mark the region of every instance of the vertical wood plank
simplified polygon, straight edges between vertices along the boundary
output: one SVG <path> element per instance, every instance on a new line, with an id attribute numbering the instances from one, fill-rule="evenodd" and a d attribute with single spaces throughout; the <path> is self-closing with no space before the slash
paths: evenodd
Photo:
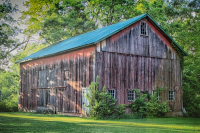
<path id="1" fill-rule="evenodd" d="M 128 47 L 127 48 L 127 53 L 130 54 L 131 54 L 131 47 L 132 49 L 131 44 L 132 44 L 131 39 L 131 30 L 129 30 L 127 34 L 128 34 L 127 37 L 127 43 Z"/>
<path id="2" fill-rule="evenodd" d="M 138 89 L 142 90 L 142 76 L 140 75 L 142 75 L 141 71 L 142 73 L 142 57 L 138 57 L 138 67 L 137 65 L 138 69 L 137 68 L 138 72 L 137 70 L 138 76 L 137 75 L 138 78 L 137 79 Z"/>
<path id="3" fill-rule="evenodd" d="M 61 64 L 62 66 L 61 62 L 58 63 L 57 74 L 57 83 L 55 83 L 55 86 L 61 87 L 61 83 L 62 75 L 62 68 Z"/>
<path id="4" fill-rule="evenodd" d="M 105 66 L 103 70 L 104 71 L 104 75 L 103 78 L 104 84 L 103 85 L 107 88 L 105 89 L 109 89 L 108 86 L 108 70 L 109 72 L 108 67 L 108 54 L 109 53 L 105 52 L 104 53 Z"/>
<path id="5" fill-rule="evenodd" d="M 80 90 L 80 57 L 78 54 L 77 61 L 77 77 L 76 84 L 77 88 L 76 99 L 76 113 L 79 113 L 80 109 L 80 97 L 81 99 L 80 95 L 81 91 Z"/>
<path id="6" fill-rule="evenodd" d="M 73 64 L 73 69 L 72 67 L 73 75 L 72 82 L 71 97 L 72 107 L 72 111 L 74 114 L 77 110 L 76 105 L 76 101 L 77 87 L 77 83 L 76 85 L 77 81 L 77 56 L 73 57 L 72 56 Z"/>
<path id="7" fill-rule="evenodd" d="M 111 53 L 108 53 L 108 72 L 107 77 L 108 75 L 108 82 L 107 80 L 108 83 L 107 84 L 108 88 L 111 88 L 111 84 L 110 86 L 111 82 L 110 84 L 111 78 Z"/>
<path id="8" fill-rule="evenodd" d="M 89 57 L 86 57 L 86 87 L 89 87 L 89 79 L 90 75 L 89 68 L 90 67 L 89 62 Z"/>
<path id="9" fill-rule="evenodd" d="M 131 56 L 130 59 L 130 68 L 129 66 L 130 72 L 130 80 L 129 78 L 130 82 L 130 86 L 129 89 L 133 89 L 134 87 L 135 81 L 135 77 L 134 73 L 135 67 L 134 65 L 135 61 L 134 63 L 135 59 L 134 61 L 135 57 L 136 56 Z"/>
<path id="10" fill-rule="evenodd" d="M 124 55 L 120 56 L 123 58 L 121 58 L 122 66 L 121 65 L 122 69 L 120 70 L 121 76 L 121 86 L 120 91 L 121 95 L 120 93 L 121 97 L 120 102 L 122 104 L 124 104 L 124 91 L 125 87 L 124 89 L 125 85 L 125 79 L 126 81 L 125 76 L 126 69 L 125 71 L 126 67 L 125 59 L 126 59 Z"/>
<path id="11" fill-rule="evenodd" d="M 145 62 L 146 64 L 145 59 L 146 58 L 142 57 L 141 64 L 141 82 L 140 80 L 141 84 L 141 91 L 142 91 L 146 90 L 144 89 L 145 85 L 144 81 L 145 83 Z"/>
<path id="12" fill-rule="evenodd" d="M 144 58 L 144 91 L 148 91 L 148 67 L 149 65 L 148 58 Z"/>
<path id="13" fill-rule="evenodd" d="M 134 82 L 132 90 L 134 88 L 135 89 L 139 89 L 138 84 L 138 70 L 139 72 L 138 65 L 139 64 L 138 61 L 139 63 L 138 56 L 134 56 L 133 58 L 133 62 L 134 68 L 133 67 L 134 73 Z"/>
<path id="14" fill-rule="evenodd" d="M 155 59 L 153 58 L 151 58 L 151 65 L 152 63 L 151 70 L 151 87 L 150 85 L 151 89 L 150 93 L 152 93 L 153 89 L 154 91 L 155 81 Z"/>
<path id="15" fill-rule="evenodd" d="M 154 63 L 155 63 L 154 70 L 154 90 L 157 89 L 158 83 L 158 79 L 157 81 L 158 77 L 158 71 L 159 73 L 158 66 L 158 60 L 159 59 L 155 58 Z"/>
<path id="16" fill-rule="evenodd" d="M 152 31 L 150 27 L 148 27 L 149 38 L 148 42 L 149 48 L 149 56 L 152 57 L 152 51 L 153 53 L 152 44 Z"/>
<path id="17" fill-rule="evenodd" d="M 152 63 L 151 65 L 152 61 L 151 63 L 151 57 L 150 57 L 148 58 L 147 59 L 148 64 L 147 68 L 148 66 L 147 71 L 147 78 L 148 76 L 147 83 L 147 90 L 150 94 L 152 90 L 152 88 L 151 90 L 152 82 L 152 75 L 151 77 L 152 71 L 151 72 L 152 68 Z"/>
<path id="18" fill-rule="evenodd" d="M 129 36 L 130 35 L 129 39 L 130 37 L 130 54 L 135 54 L 134 51 L 135 44 L 134 43 L 134 32 L 133 28 L 131 28 L 130 32 Z"/>
<path id="19" fill-rule="evenodd" d="M 122 64 L 121 59 L 121 55 L 117 55 L 117 61 L 118 59 L 117 66 L 118 64 L 117 71 L 118 71 L 117 74 L 117 81 L 116 85 L 117 89 L 116 87 L 117 91 L 116 89 L 116 96 L 118 97 L 115 97 L 119 100 L 117 100 L 117 104 L 119 104 L 121 99 L 120 95 L 121 81 L 121 74 Z"/>

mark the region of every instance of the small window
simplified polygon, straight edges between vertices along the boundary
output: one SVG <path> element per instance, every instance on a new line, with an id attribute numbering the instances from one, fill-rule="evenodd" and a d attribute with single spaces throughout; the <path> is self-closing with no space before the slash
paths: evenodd
<path id="1" fill-rule="evenodd" d="M 174 101 L 174 91 L 169 91 L 169 101 Z"/>
<path id="2" fill-rule="evenodd" d="M 135 98 L 135 91 L 131 90 L 128 90 L 127 93 L 127 100 L 129 101 L 133 101 Z"/>
<path id="3" fill-rule="evenodd" d="M 67 80 L 69 80 L 70 74 L 68 70 L 64 71 L 64 78 L 65 82 Z"/>
<path id="4" fill-rule="evenodd" d="M 113 97 L 115 100 L 116 92 L 115 90 L 108 90 L 108 93 L 113 96 Z"/>
<path id="5" fill-rule="evenodd" d="M 147 35 L 147 24 L 145 22 L 141 22 L 141 35 Z"/>

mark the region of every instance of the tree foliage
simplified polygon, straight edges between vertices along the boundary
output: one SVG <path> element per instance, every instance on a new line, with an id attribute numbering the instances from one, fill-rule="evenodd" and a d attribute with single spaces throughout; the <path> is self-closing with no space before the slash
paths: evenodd
<path id="1" fill-rule="evenodd" d="M 41 39 L 45 39 L 45 40 L 49 45 L 56 42 L 87 32 L 95 29 L 94 27 L 94 23 L 91 22 L 89 17 L 84 10 L 85 8 L 84 4 L 85 5 L 87 1 L 73 0 L 74 1 L 65 0 L 61 1 L 55 0 L 30 0 L 25 2 L 24 6 L 28 8 L 28 10 L 23 12 L 22 11 L 23 15 L 20 19 L 25 20 L 25 24 L 29 27 L 23 32 L 28 35 L 32 35 L 39 34 Z"/>
<path id="2" fill-rule="evenodd" d="M 200 57 L 199 59 L 200 53 L 200 39 L 199 35 L 200 31 L 200 16 L 199 18 L 200 12 L 200 1 L 198 0 L 193 0 L 189 1 L 185 0 L 177 1 L 174 0 L 169 3 L 168 7 L 168 11 L 167 13 L 170 18 L 173 18 L 173 21 L 170 26 L 172 27 L 172 31 L 174 31 L 173 36 L 173 37 L 179 45 L 180 44 L 189 55 L 188 56 L 184 58 L 183 78 L 183 107 L 185 107 L 186 111 L 189 116 L 198 117 L 196 116 L 200 117 L 200 111 L 199 113 L 200 107 L 200 76 L 199 78 L 200 70 Z"/>
<path id="3" fill-rule="evenodd" d="M 19 72 L 20 74 L 19 64 L 15 64 L 15 62 L 41 49 L 42 48 L 46 47 L 45 46 L 44 44 L 39 45 L 34 43 L 29 43 L 27 46 L 26 50 L 20 49 L 18 49 L 18 53 L 13 57 L 12 58 L 11 64 L 9 68 L 9 71 L 1 70 L 0 73 L 0 111 L 18 111 L 18 103 L 19 85 Z"/>
<path id="4" fill-rule="evenodd" d="M 1 66 L 0 68 L 3 69 L 2 67 L 5 65 L 7 65 L 10 58 L 10 53 L 14 50 L 20 45 L 16 39 L 13 38 L 18 34 L 19 30 L 16 26 L 12 26 L 13 23 L 16 22 L 11 15 L 13 15 L 11 14 L 17 11 L 17 10 L 16 6 L 13 7 L 11 3 L 7 1 L 8 2 L 2 2 L 4 3 L 0 4 L 0 66 Z"/>
<path id="5" fill-rule="evenodd" d="M 17 76 L 14 72 L 10 72 L 2 71 L 0 73 L 0 111 L 17 111 L 18 109 L 18 74 Z"/>

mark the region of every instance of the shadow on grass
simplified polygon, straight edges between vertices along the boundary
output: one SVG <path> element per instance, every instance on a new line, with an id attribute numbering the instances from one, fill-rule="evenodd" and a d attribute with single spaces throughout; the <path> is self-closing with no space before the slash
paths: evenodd
<path id="1" fill-rule="evenodd" d="M 67 132 L 71 133 L 76 132 L 82 132 L 80 133 L 87 132 L 108 132 L 106 133 L 117 132 L 121 133 L 130 132 L 164 132 L 195 132 L 200 131 L 200 127 L 197 125 L 186 125 L 188 126 L 182 125 L 184 121 L 181 122 L 179 121 L 178 125 L 175 123 L 171 121 L 171 125 L 160 124 L 161 119 L 145 119 L 139 120 L 138 119 L 139 123 L 135 122 L 138 120 L 135 120 L 128 122 L 124 120 L 120 121 L 121 120 L 113 121 L 109 121 L 86 119 L 74 117 L 70 117 L 53 115 L 45 115 L 21 113 L 0 113 L 0 132 Z M 150 122 L 153 121 L 153 123 Z"/>

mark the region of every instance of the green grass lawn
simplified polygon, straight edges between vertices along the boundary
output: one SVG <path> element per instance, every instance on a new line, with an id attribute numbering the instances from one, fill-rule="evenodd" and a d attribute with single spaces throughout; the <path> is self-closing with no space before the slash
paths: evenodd
<path id="1" fill-rule="evenodd" d="M 55 115 L 48 115 L 29 113 L 20 113 L 0 113 L 0 132 L 10 132 L 8 133 L 15 132 L 61 132 L 72 133 L 76 132 L 85 133 L 97 133 L 95 132 L 102 133 L 124 133 L 151 132 L 153 133 L 158 132 L 160 133 L 165 132 L 169 133 L 174 132 L 200 132 L 200 118 L 157 118 L 135 119 L 131 119 L 109 120 L 96 120 L 84 118 L 75 117 L 71 117 Z"/>

